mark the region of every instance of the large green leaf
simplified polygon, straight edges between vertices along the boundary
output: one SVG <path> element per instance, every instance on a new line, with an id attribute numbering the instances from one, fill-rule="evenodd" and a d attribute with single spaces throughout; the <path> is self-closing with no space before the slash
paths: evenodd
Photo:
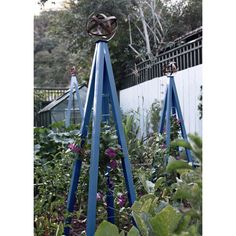
<path id="1" fill-rule="evenodd" d="M 155 216 L 150 219 L 150 222 L 152 226 L 154 232 L 156 236 L 172 236 L 173 233 L 177 227 L 182 216 L 180 212 L 179 212 L 174 208 L 172 206 L 168 205 L 159 213 Z"/>
<path id="2" fill-rule="evenodd" d="M 139 228 L 140 231 L 142 236 L 148 236 L 148 228 L 141 216 L 137 213 L 133 211 L 132 214 L 134 219 L 136 223 L 138 228 Z"/>
<path id="3" fill-rule="evenodd" d="M 166 168 L 167 172 L 171 172 L 175 170 L 182 169 L 192 169 L 192 166 L 187 163 L 187 162 L 180 160 L 173 160 L 169 161 L 169 162 Z"/>
<path id="4" fill-rule="evenodd" d="M 142 203 L 138 201 L 135 201 L 132 206 L 131 209 L 136 212 L 140 212 L 142 205 Z"/>
<path id="5" fill-rule="evenodd" d="M 139 232 L 136 227 L 133 226 L 128 233 L 127 236 L 139 236 L 140 235 Z"/>
<path id="6" fill-rule="evenodd" d="M 184 140 L 180 139 L 177 139 L 171 142 L 171 147 L 182 147 L 186 148 L 191 149 L 191 147 L 190 143 L 189 143 Z"/>
<path id="7" fill-rule="evenodd" d="M 98 227 L 95 233 L 95 236 L 119 236 L 119 232 L 117 226 L 116 226 L 113 224 L 104 220 Z"/>
<path id="8" fill-rule="evenodd" d="M 165 179 L 164 177 L 159 177 L 155 183 L 155 187 L 154 187 L 156 191 L 160 186 L 161 188 L 161 186 Z"/>
<path id="9" fill-rule="evenodd" d="M 148 213 L 152 204 L 153 200 L 154 199 L 149 198 L 151 199 L 149 199 L 143 203 L 143 204 L 140 210 L 142 212 L 147 212 Z"/>
<path id="10" fill-rule="evenodd" d="M 140 198 L 140 202 L 144 203 L 146 201 L 149 199 L 155 200 L 154 199 L 157 197 L 153 194 L 151 193 L 149 194 L 144 195 Z"/>
<path id="11" fill-rule="evenodd" d="M 176 231 L 176 233 L 180 233 L 186 229 L 189 224 L 191 219 L 191 215 L 189 214 L 187 214 L 183 216 L 180 222 Z"/>

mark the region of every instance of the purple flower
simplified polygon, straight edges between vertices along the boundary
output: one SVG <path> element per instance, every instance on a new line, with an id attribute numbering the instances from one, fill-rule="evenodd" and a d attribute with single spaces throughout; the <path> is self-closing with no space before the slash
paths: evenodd
<path id="1" fill-rule="evenodd" d="M 116 169 L 118 165 L 116 161 L 117 160 L 111 160 L 110 162 L 110 166 L 112 169 Z"/>
<path id="2" fill-rule="evenodd" d="M 163 149 L 167 148 L 166 147 L 166 146 L 167 145 L 163 144 L 159 146 Z"/>
<path id="3" fill-rule="evenodd" d="M 99 191 L 96 196 L 97 201 L 102 201 L 103 200 L 103 196 Z"/>
<path id="4" fill-rule="evenodd" d="M 109 148 L 105 150 L 105 156 L 106 154 L 109 158 L 113 158 L 116 157 L 117 153 L 116 150 L 112 149 L 114 148 L 109 147 Z"/>
<path id="5" fill-rule="evenodd" d="M 81 148 L 80 148 L 75 144 L 69 144 L 68 147 L 72 152 L 80 154 L 79 153 L 81 152 Z"/>
<path id="6" fill-rule="evenodd" d="M 122 207 L 125 205 L 126 201 L 126 199 L 125 195 L 121 194 L 123 195 L 118 196 L 118 198 L 117 202 L 121 208 Z"/>

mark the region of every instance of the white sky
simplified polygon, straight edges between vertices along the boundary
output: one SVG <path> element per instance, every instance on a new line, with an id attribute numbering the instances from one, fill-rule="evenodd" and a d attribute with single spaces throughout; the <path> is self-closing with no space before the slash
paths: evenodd
<path id="1" fill-rule="evenodd" d="M 65 0 L 49 0 L 46 2 L 44 7 L 40 7 L 42 6 L 38 4 L 39 0 L 34 0 L 34 15 L 39 15 L 41 11 L 46 10 L 52 9 L 53 10 L 59 9 L 63 7 L 63 2 L 65 2 Z M 52 4 L 52 2 L 55 2 L 55 4 Z"/>

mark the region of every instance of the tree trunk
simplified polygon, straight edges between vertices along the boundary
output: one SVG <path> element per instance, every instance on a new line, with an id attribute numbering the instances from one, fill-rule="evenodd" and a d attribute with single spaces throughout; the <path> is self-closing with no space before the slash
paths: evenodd
<path id="1" fill-rule="evenodd" d="M 143 11 L 140 5 L 139 6 L 139 10 L 140 14 L 143 27 L 144 34 L 145 38 L 147 53 L 148 57 L 149 57 L 149 59 L 152 54 L 150 44 L 149 34 L 148 34 L 146 22 L 145 20 Z"/>

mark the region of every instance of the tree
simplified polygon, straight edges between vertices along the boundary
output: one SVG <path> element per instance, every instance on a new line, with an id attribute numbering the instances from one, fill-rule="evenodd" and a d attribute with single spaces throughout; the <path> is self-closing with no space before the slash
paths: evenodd
<path id="1" fill-rule="evenodd" d="M 64 10 L 53 12 L 45 12 L 35 19 L 35 80 L 36 84 L 49 85 L 63 84 L 68 82 L 68 70 L 71 65 L 75 65 L 78 71 L 79 77 L 83 80 L 88 80 L 95 46 L 95 39 L 89 37 L 86 31 L 86 25 L 89 15 L 94 12 L 102 12 L 109 15 L 116 15 L 118 22 L 118 29 L 116 34 L 113 39 L 109 42 L 110 53 L 113 65 L 114 72 L 117 84 L 123 78 L 127 70 L 134 67 L 138 62 L 154 58 L 178 37 L 200 26 L 202 21 L 201 16 L 202 16 L 201 9 L 202 4 L 201 0 L 181 0 L 174 4 L 169 0 L 95 0 L 89 2 L 85 0 L 71 0 L 67 2 Z"/>

